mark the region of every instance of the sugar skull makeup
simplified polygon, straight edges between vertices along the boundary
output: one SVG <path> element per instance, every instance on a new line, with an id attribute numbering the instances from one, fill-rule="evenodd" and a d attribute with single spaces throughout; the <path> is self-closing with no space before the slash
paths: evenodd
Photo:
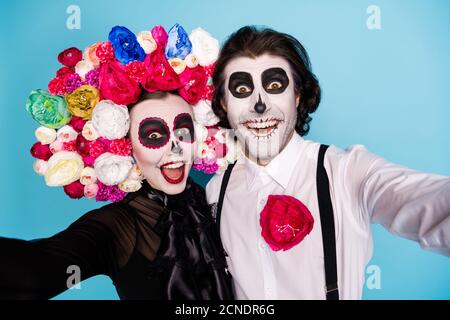
<path id="1" fill-rule="evenodd" d="M 294 87 L 294 82 L 290 65 L 284 58 L 265 54 L 255 58 L 245 57 L 239 57 L 232 60 L 225 68 L 225 90 L 222 103 L 226 107 L 228 120 L 232 128 L 236 130 L 237 137 L 245 147 L 248 156 L 259 163 L 266 164 L 278 154 L 285 146 L 294 132 L 297 114 L 297 107 L 299 99 Z"/>
<path id="2" fill-rule="evenodd" d="M 180 97 L 168 93 L 164 98 L 153 98 L 141 101 L 130 110 L 131 124 L 130 133 L 133 150 L 133 155 L 136 160 L 146 179 L 152 187 L 168 194 L 175 194 L 180 193 L 185 189 L 187 177 L 191 168 L 196 145 L 192 110 L 191 106 Z"/>

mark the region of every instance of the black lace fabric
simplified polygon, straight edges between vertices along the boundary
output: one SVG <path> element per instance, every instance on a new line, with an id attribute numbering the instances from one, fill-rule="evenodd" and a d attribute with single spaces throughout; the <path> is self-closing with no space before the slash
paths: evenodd
<path id="1" fill-rule="evenodd" d="M 0 251 L 2 255 L 0 266 L 0 299 L 48 299 L 68 289 L 69 266 L 76 266 L 81 272 L 81 280 L 102 274 L 111 278 L 121 299 L 173 299 L 177 300 L 212 299 L 232 299 L 231 280 L 226 270 L 225 258 L 203 189 L 189 178 L 184 192 L 177 195 L 167 195 L 160 191 L 153 189 L 145 182 L 140 191 L 128 195 L 123 201 L 105 206 L 85 214 L 63 231 L 48 238 L 28 241 L 8 238 L 0 238 Z"/>

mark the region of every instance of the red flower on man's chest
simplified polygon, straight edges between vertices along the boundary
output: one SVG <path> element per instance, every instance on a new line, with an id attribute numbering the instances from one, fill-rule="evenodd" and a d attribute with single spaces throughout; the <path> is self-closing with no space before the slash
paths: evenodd
<path id="1" fill-rule="evenodd" d="M 288 195 L 269 195 L 268 200 L 260 215 L 260 225 L 262 229 L 261 234 L 272 250 L 276 251 L 289 249 L 301 242 L 311 231 L 314 224 L 314 220 L 309 210 L 300 200 Z"/>

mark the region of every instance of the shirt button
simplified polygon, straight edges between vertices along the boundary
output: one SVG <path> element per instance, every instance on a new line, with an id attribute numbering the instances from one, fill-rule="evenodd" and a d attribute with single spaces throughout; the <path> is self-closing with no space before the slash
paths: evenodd
<path id="1" fill-rule="evenodd" d="M 260 241 L 259 244 L 259 249 L 261 250 L 265 250 L 266 248 L 265 244 L 264 243 Z"/>
<path id="2" fill-rule="evenodd" d="M 262 205 L 264 205 L 266 202 L 266 200 L 264 199 L 262 199 L 258 202 Z"/>

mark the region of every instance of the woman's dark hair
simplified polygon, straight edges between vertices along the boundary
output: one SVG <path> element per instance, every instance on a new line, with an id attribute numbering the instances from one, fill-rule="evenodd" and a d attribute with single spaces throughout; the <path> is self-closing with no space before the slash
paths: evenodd
<path id="1" fill-rule="evenodd" d="M 296 92 L 300 95 L 300 103 L 297 109 L 298 114 L 295 129 L 302 137 L 309 132 L 309 123 L 312 119 L 309 114 L 315 112 L 320 102 L 321 90 L 318 81 L 312 72 L 308 55 L 305 49 L 299 41 L 293 37 L 287 34 L 278 32 L 267 28 L 260 29 L 254 26 L 246 26 L 241 28 L 230 36 L 223 46 L 215 65 L 215 69 L 213 77 L 213 84 L 215 88 L 215 94 L 212 103 L 212 108 L 214 112 L 220 119 L 219 125 L 223 127 L 230 128 L 226 113 L 221 104 L 224 93 L 224 72 L 225 68 L 230 61 L 235 58 L 244 56 L 254 58 L 264 54 L 269 54 L 285 58 L 290 64 L 293 71 Z"/>

